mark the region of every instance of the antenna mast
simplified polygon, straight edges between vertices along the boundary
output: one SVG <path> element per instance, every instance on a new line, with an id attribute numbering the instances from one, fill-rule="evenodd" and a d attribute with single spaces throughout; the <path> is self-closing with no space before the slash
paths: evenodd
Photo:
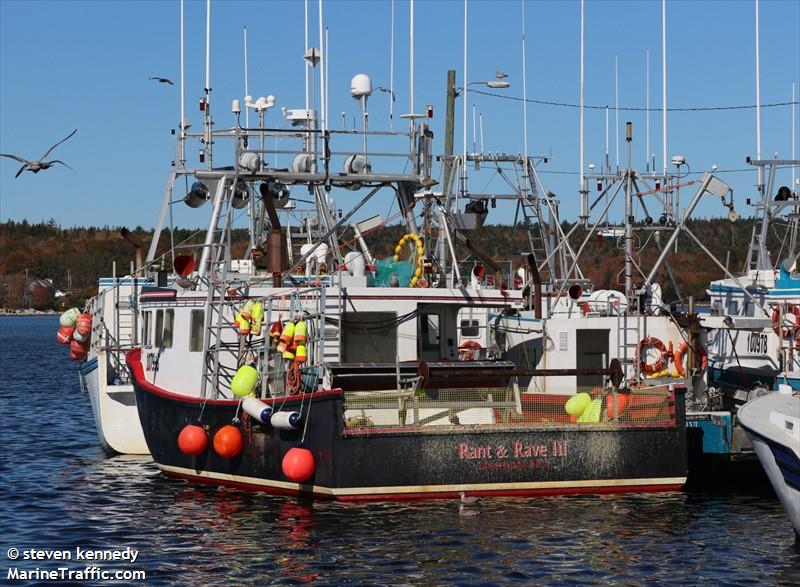
<path id="1" fill-rule="evenodd" d="M 180 137 L 179 158 L 181 167 L 185 167 L 185 136 L 186 132 L 185 115 L 185 105 L 184 52 L 184 0 L 180 0 L 180 5 L 180 130 L 179 139 Z"/>
<path id="2" fill-rule="evenodd" d="M 393 115 L 394 93 L 394 23 L 395 11 L 394 0 L 391 0 L 391 20 L 390 43 L 390 100 L 389 107 L 390 131 L 393 131 Z"/>
<path id="3" fill-rule="evenodd" d="M 464 0 L 464 56 L 463 54 L 464 65 L 463 118 L 463 150 L 462 171 L 461 194 L 466 197 L 467 183 L 467 120 L 468 84 L 467 63 L 468 39 L 467 34 L 468 12 L 468 1 Z M 456 195 L 455 204 L 458 210 L 458 196 Z"/>
<path id="4" fill-rule="evenodd" d="M 648 47 L 646 50 L 646 108 L 645 112 L 646 122 L 646 139 L 645 154 L 646 170 L 650 172 L 650 51 Z"/>
<path id="5" fill-rule="evenodd" d="M 760 80 L 760 65 L 759 10 L 759 0 L 755 0 L 755 49 L 756 97 L 756 140 L 757 146 L 756 159 L 761 161 L 761 121 Z M 758 188 L 762 196 L 764 195 L 764 175 L 763 166 L 758 165 Z"/>
<path id="6" fill-rule="evenodd" d="M 248 53 L 247 32 L 246 25 L 243 29 L 244 57 L 244 86 L 245 96 L 249 96 L 248 75 Z M 245 107 L 245 119 L 247 128 L 249 128 L 249 108 Z"/>
<path id="7" fill-rule="evenodd" d="M 324 133 L 327 129 L 327 121 L 325 117 L 326 90 L 325 85 L 325 67 L 327 60 L 327 55 L 324 54 L 324 37 L 323 14 L 323 0 L 318 0 L 318 14 L 319 42 L 321 55 L 319 64 L 320 68 L 320 113 L 321 123 L 320 128 Z"/>
<path id="8" fill-rule="evenodd" d="M 310 62 L 304 58 L 305 78 L 305 108 L 307 112 L 309 109 L 309 72 Z M 309 48 L 308 37 L 308 0 L 304 0 L 304 22 L 305 42 L 303 56 L 307 54 Z"/>
<path id="9" fill-rule="evenodd" d="M 208 164 L 208 168 L 212 169 L 212 132 L 211 123 L 210 100 L 211 87 L 210 78 L 210 53 L 211 31 L 211 0 L 207 0 L 206 5 L 206 58 L 204 110 L 205 116 L 204 120 L 205 132 L 205 150 L 207 154 Z"/>
<path id="10" fill-rule="evenodd" d="M 580 215 L 585 223 L 588 218 L 588 192 L 585 185 L 584 164 L 584 62 L 584 44 L 585 40 L 584 29 L 584 0 L 581 0 L 580 9 L 580 98 L 579 131 L 579 166 L 580 170 L 579 177 L 580 207 Z"/>
<path id="11" fill-rule="evenodd" d="M 666 58 L 666 0 L 662 0 L 662 127 L 663 173 L 666 179 L 668 170 L 667 164 L 667 78 L 666 67 L 667 63 Z"/>
<path id="12" fill-rule="evenodd" d="M 620 164 L 619 153 L 619 99 L 618 76 L 618 54 L 615 54 L 615 126 L 616 148 L 616 170 L 618 173 Z"/>
<path id="13" fill-rule="evenodd" d="M 530 181 L 528 170 L 528 119 L 527 115 L 528 111 L 527 93 L 526 60 L 525 17 L 525 0 L 521 0 L 522 14 L 522 67 L 523 89 L 523 97 L 524 153 L 523 180 L 523 193 L 527 195 L 529 189 Z"/>

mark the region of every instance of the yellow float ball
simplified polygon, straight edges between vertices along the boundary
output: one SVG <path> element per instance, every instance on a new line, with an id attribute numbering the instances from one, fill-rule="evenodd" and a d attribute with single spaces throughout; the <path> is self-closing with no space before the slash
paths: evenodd
<path id="1" fill-rule="evenodd" d="M 592 401 L 591 397 L 588 393 L 582 392 L 574 395 L 565 403 L 564 410 L 570 415 L 577 417 L 581 416 Z"/>

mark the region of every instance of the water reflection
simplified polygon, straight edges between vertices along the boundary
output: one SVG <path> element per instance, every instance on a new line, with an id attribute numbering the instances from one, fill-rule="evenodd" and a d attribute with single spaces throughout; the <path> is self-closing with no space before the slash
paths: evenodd
<path id="1" fill-rule="evenodd" d="M 0 383 L 3 403 L 0 430 L 5 450 L 0 452 L 0 530 L 3 545 L 50 548 L 134 548 L 141 551 L 136 567 L 148 571 L 148 584 L 258 585 L 269 584 L 537 584 L 776 584 L 800 584 L 800 550 L 784 512 L 769 491 L 736 490 L 639 495 L 483 499 L 472 516 L 461 515 L 459 501 L 359 504 L 311 502 L 201 486 L 164 477 L 147 457 L 105 457 L 98 447 L 88 400 L 78 387 L 73 365 L 52 341 L 56 320 L 42 319 L 12 330 L 0 327 Z M 32 357 L 36 357 L 35 369 L 25 367 Z"/>

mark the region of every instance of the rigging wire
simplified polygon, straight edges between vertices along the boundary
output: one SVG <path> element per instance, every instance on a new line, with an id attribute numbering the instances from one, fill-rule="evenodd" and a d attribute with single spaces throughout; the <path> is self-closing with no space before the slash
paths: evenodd
<path id="1" fill-rule="evenodd" d="M 536 104 L 572 108 L 580 108 L 580 104 L 532 99 L 532 98 L 525 99 L 517 96 L 512 96 L 476 89 L 470 89 L 471 92 L 488 96 L 493 97 L 520 102 L 525 101 Z M 731 106 L 686 107 L 669 107 L 666 111 L 675 112 L 723 111 L 728 110 L 738 110 L 755 109 L 757 105 L 735 105 Z M 649 108 L 643 107 L 619 107 L 620 111 L 648 112 L 661 111 L 660 107 Z M 788 101 L 786 102 L 778 102 L 760 105 L 760 108 L 791 106 L 798 105 L 799 101 Z M 583 105 L 585 109 L 605 110 L 608 106 L 592 105 Z"/>

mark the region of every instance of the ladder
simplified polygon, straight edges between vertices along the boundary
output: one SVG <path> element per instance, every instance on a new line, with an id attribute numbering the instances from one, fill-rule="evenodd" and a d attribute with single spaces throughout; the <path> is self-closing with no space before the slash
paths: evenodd
<path id="1" fill-rule="evenodd" d="M 640 372 L 640 365 L 637 357 L 643 329 L 642 319 L 642 315 L 638 307 L 636 310 L 636 316 L 632 316 L 629 308 L 624 311 L 617 309 L 617 357 L 626 372 L 629 371 L 626 366 L 632 366 L 634 376 L 638 379 Z"/>

